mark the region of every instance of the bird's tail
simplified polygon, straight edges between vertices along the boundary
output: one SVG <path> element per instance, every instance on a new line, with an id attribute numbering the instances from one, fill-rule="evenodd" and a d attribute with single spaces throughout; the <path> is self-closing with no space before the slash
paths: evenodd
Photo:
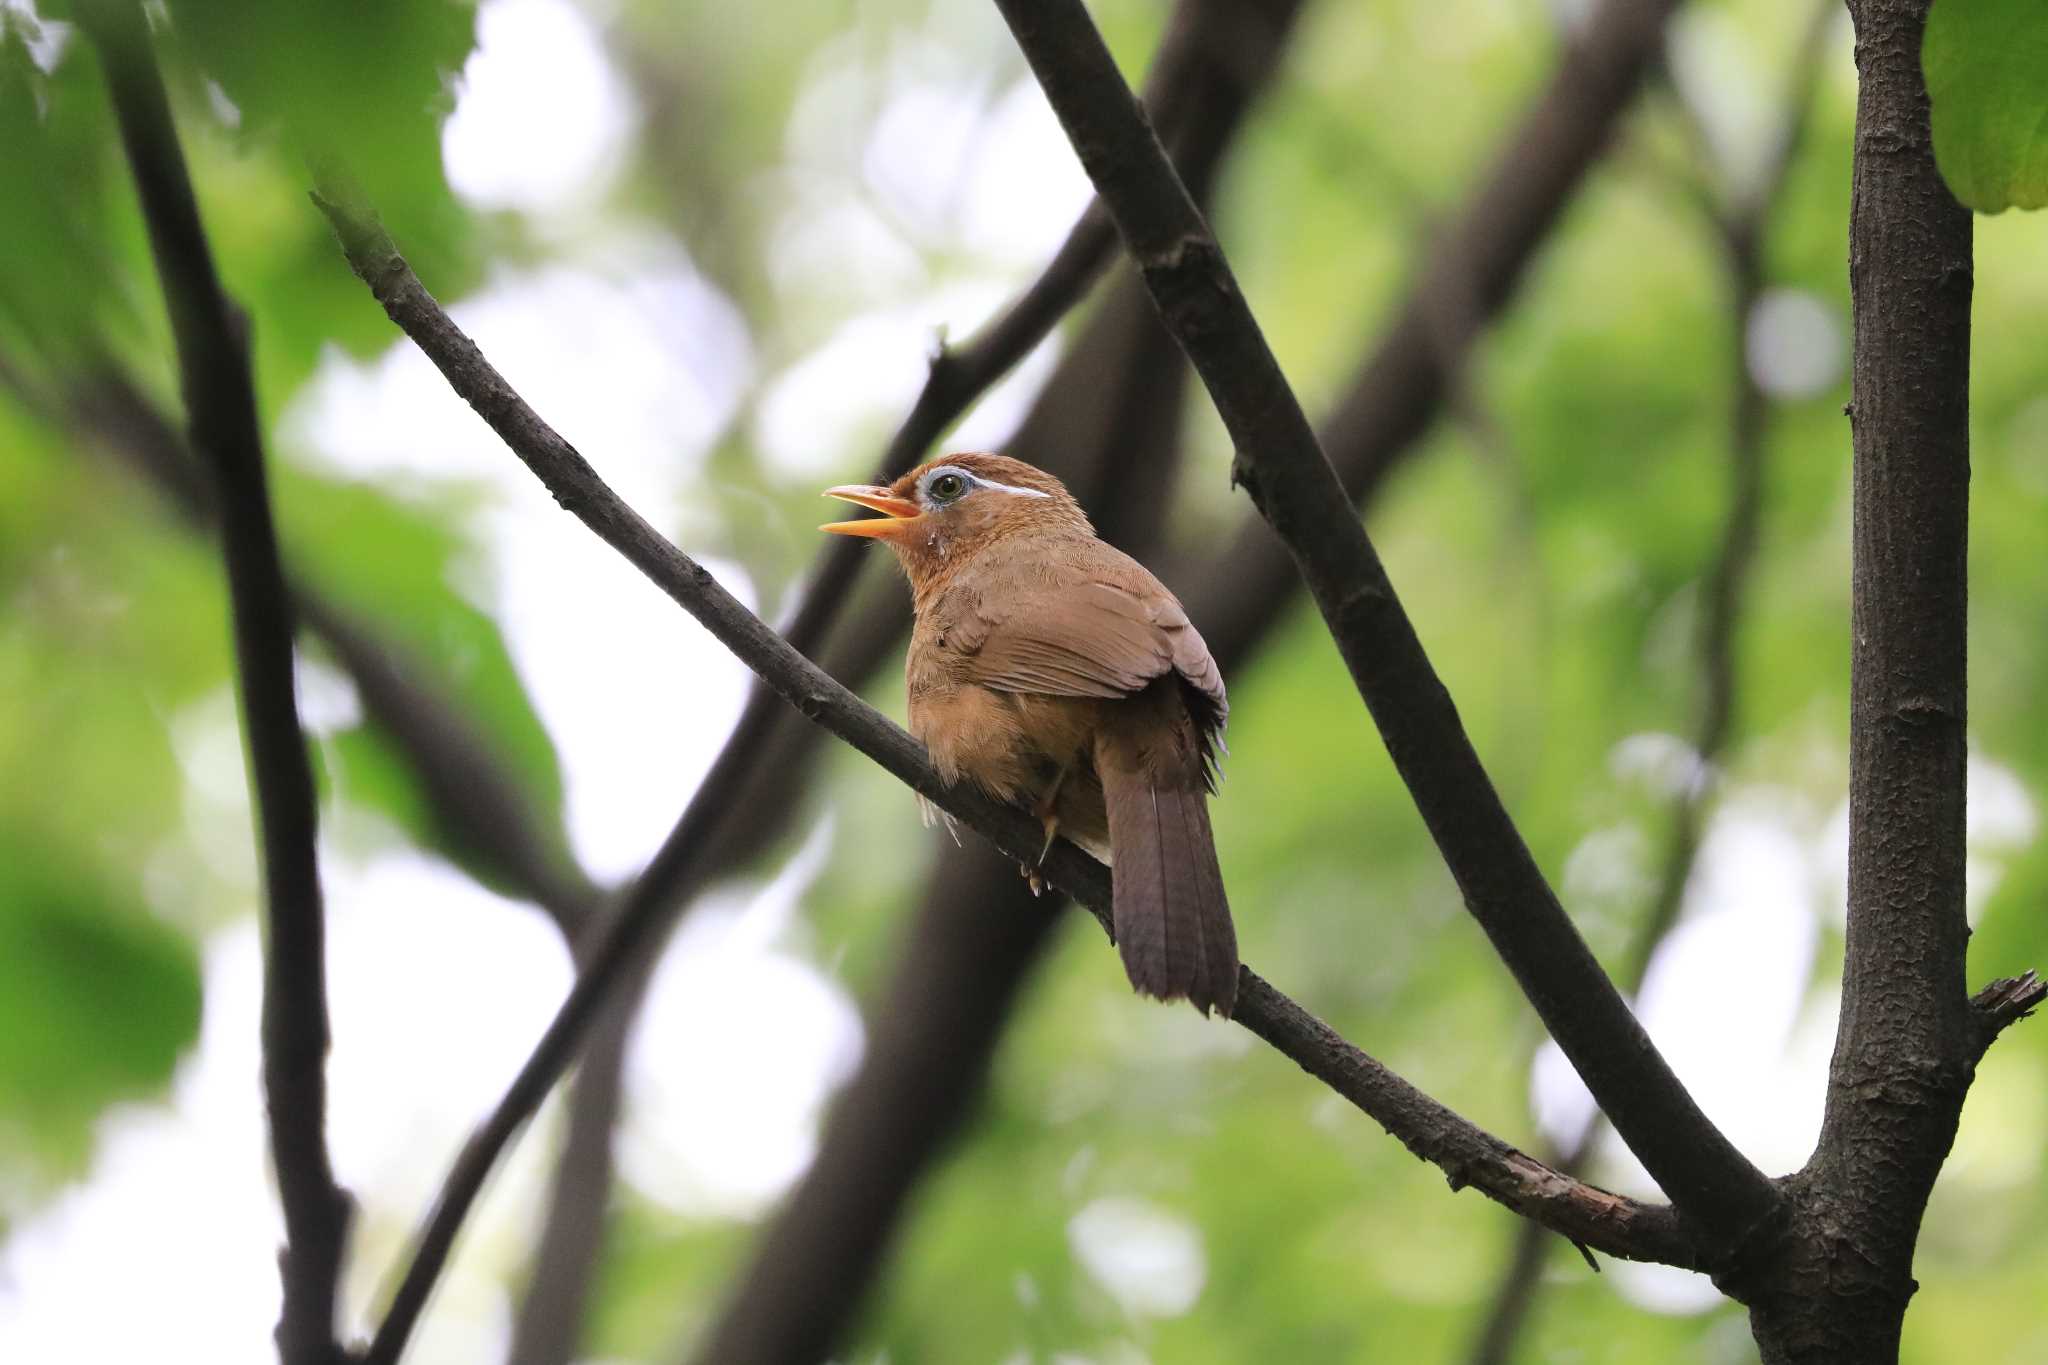
<path id="1" fill-rule="evenodd" d="M 1185 998 L 1202 1010 L 1230 1017 L 1235 1003 L 1239 966 L 1235 936 L 1207 812 L 1205 784 L 1198 754 L 1188 753 L 1150 727 L 1106 725 L 1098 741 L 1096 760 L 1105 795 L 1113 860 L 1113 925 L 1127 974 L 1135 990 L 1165 1000 Z"/>

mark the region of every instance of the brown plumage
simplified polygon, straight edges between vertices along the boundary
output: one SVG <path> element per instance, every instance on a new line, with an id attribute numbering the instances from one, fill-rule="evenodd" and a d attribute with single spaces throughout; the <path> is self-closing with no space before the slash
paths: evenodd
<path id="1" fill-rule="evenodd" d="M 995 798 L 1031 808 L 1047 826 L 1114 866 L 1113 923 L 1129 979 L 1142 993 L 1231 1014 L 1239 975 L 1235 938 L 1209 823 L 1205 796 L 1213 790 L 1214 753 L 1228 708 L 1215 660 L 1173 595 L 1136 561 L 1097 538 L 1081 508 L 1056 478 L 1023 462 L 992 454 L 962 454 L 930 462 L 886 488 L 845 486 L 828 493 L 887 514 L 821 528 L 881 540 L 893 549 L 911 581 L 916 617 L 907 663 L 910 725 L 947 781 L 971 779 Z"/>

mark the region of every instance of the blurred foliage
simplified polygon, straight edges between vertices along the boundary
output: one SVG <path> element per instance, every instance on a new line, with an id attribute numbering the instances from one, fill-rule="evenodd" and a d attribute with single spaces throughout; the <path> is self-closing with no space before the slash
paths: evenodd
<path id="1" fill-rule="evenodd" d="M 792 583 L 809 557 L 817 486 L 863 475 L 895 411 L 880 402 L 812 435 L 811 466 L 779 448 L 773 413 L 808 393 L 791 378 L 862 320 L 900 311 L 964 335 L 1035 263 L 877 172 L 883 129 L 942 132 L 902 113 L 908 95 L 930 96 L 976 133 L 998 127 L 1026 74 L 988 7 L 940 0 L 753 7 L 630 0 L 588 10 L 636 112 L 624 163 L 593 200 L 550 211 L 468 207 L 450 191 L 438 135 L 481 15 L 463 4 L 169 0 L 159 36 L 222 275 L 251 318 L 287 552 L 307 579 L 402 648 L 419 678 L 457 700 L 558 827 L 566 768 L 517 668 L 487 542 L 499 497 L 458 472 L 380 483 L 341 473 L 293 412 L 326 372 L 395 344 L 305 198 L 305 154 L 343 156 L 434 291 L 459 300 L 539 262 L 585 265 L 627 241 L 659 240 L 743 316 L 752 353 L 736 410 L 702 448 L 662 453 L 689 473 L 692 505 L 641 510 L 758 585 Z M 1803 327 L 1729 317 L 1725 269 L 1689 181 L 1740 185 L 1766 156 L 1803 14 L 1762 0 L 1699 0 L 1674 25 L 1672 79 L 1648 92 L 1473 361 L 1467 414 L 1439 425 L 1370 514 L 1391 572 L 1538 857 L 1610 961 L 1629 945 L 1666 819 L 1668 787 L 1623 759 L 1631 736 L 1690 734 L 1700 702 L 1696 600 L 1724 515 L 1736 367 L 1791 356 L 1770 410 L 1761 542 L 1739 635 L 1738 723 L 1719 800 L 1779 810 L 1817 869 L 1797 894 L 1822 934 L 1812 989 L 1831 992 L 1841 890 L 1830 834 L 1846 783 L 1848 501 L 1846 211 L 1855 86 L 1845 26 L 1835 36 L 1810 129 L 1764 240 L 1767 280 Z M 112 365 L 174 410 L 164 322 L 92 54 L 51 5 L 0 7 L 0 523 L 0 1164 L 0 1217 L 19 1217 L 91 1167 L 95 1119 L 112 1103 L 162 1096 L 197 1031 L 198 945 L 253 912 L 246 819 L 201 752 L 232 696 L 224 602 L 209 550 L 71 411 L 74 389 Z M 921 1194 L 847 1360 L 1461 1361 L 1514 1232 L 1508 1215 L 1442 1178 L 1249 1038 L 1132 1000 L 1097 931 L 1076 917 L 1020 1012 L 979 1119 Z M 1538 1142 L 1527 1078 L 1537 1030 L 1458 901 L 1314 614 L 1296 605 L 1257 663 L 1232 679 L 1231 760 L 1215 817 L 1247 959 L 1355 1041 L 1511 1141 Z M 1338 399 L 1411 270 L 1557 57 L 1556 7 L 1538 0 L 1323 0 L 1229 166 L 1215 218 L 1278 353 L 1317 410 Z M 2048 845 L 2036 833 L 2048 778 L 2048 586 L 2048 376 L 2036 341 L 2048 294 L 2039 226 L 2011 216 L 1980 221 L 1973 375 L 1972 742 L 2024 791 L 2034 822 L 1982 851 L 1972 980 L 2048 963 Z M 1922 1240 L 1906 1360 L 2038 1361 L 2047 1350 L 2046 1029 L 2015 1028 L 1987 1061 Z M 800 951 L 862 1000 L 877 998 L 932 843 L 902 790 L 852 754 L 834 754 L 811 799 L 837 821 L 826 868 L 803 897 Z M 605 1357 L 660 1360 L 707 1321 L 750 1250 L 751 1219 L 686 1215 L 627 1190 L 589 1343 Z M 1738 1311 L 1654 1312 L 1560 1245 L 1519 1360 L 1733 1362 L 1754 1358 Z M 1201 1292 L 1183 1312 L 1132 1309 L 1086 1267 L 1075 1216 L 1101 1200 L 1137 1200 L 1198 1238 Z M 402 755 L 357 712 L 319 727 L 329 809 L 353 838 L 385 850 L 436 837 Z M 1238 513 L 1222 436 L 1199 401 L 1174 523 L 1189 550 L 1211 545 Z M 1990 135 L 2030 86 L 1947 75 L 1929 38 L 1943 140 Z M 1126 69 L 1139 75 L 1166 15 L 1161 0 L 1106 0 L 1098 12 Z M 1973 26 L 1991 0 L 1940 0 L 1938 23 Z M 1946 89 L 1985 101 L 1958 125 Z M 1599 876 L 1591 848 L 1628 851 Z M 873 695 L 900 715 L 893 676 Z"/>
<path id="2" fill-rule="evenodd" d="M 2039 7 L 2024 0 L 1941 0 L 1931 10 L 1923 48 L 1923 62 L 1932 111 L 1936 154 L 1944 176 L 1957 198 L 1980 213 L 2048 207 L 2048 84 L 2041 75 L 2048 67 L 2048 25 L 2043 25 Z"/>

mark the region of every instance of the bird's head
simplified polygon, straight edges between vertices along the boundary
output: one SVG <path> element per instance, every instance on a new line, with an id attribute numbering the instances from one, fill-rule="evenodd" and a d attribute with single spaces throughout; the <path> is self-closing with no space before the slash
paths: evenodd
<path id="1" fill-rule="evenodd" d="M 1093 534 L 1083 510 L 1056 477 L 1024 462 L 993 453 L 953 454 L 925 464 L 885 487 L 848 485 L 828 489 L 825 494 L 881 512 L 882 516 L 825 524 L 821 531 L 877 539 L 893 548 L 916 586 L 948 575 L 954 567 L 1015 534 Z"/>

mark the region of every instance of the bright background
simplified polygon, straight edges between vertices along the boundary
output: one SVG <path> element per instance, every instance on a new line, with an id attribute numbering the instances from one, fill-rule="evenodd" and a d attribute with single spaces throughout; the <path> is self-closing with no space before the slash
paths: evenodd
<path id="1" fill-rule="evenodd" d="M 1672 796 L 1705 776 L 1691 747 L 1698 587 L 1725 508 L 1730 328 L 1772 401 L 1762 547 L 1738 638 L 1739 716 L 1683 911 L 1640 1001 L 1649 1028 L 1709 1113 L 1770 1172 L 1797 1168 L 1816 1134 L 1835 1012 L 1845 848 L 1848 502 L 1846 207 L 1854 81 L 1846 22 L 1831 36 L 1812 121 L 1764 252 L 1771 289 L 1750 318 L 1728 318 L 1720 259 L 1686 186 L 1748 183 L 1767 160 L 1804 8 L 1701 0 L 1672 26 L 1668 65 L 1474 361 L 1471 421 L 1441 423 L 1371 517 L 1392 572 L 1528 838 L 1596 949 L 1619 957 L 1646 905 Z M 794 6 L 487 0 L 383 35 L 460 70 L 416 118 L 360 124 L 372 193 L 423 275 L 498 366 L 632 503 L 773 619 L 816 548 L 817 487 L 862 476 L 917 389 L 936 336 L 968 334 L 1041 267 L 1086 199 L 1086 183 L 990 6 L 958 0 Z M 0 1360 L 269 1360 L 279 1226 L 260 1122 L 254 867 L 217 564 L 130 474 L 0 387 L 0 1258 Z M 1078 922 L 1024 1004 L 974 1128 L 931 1181 L 846 1359 L 980 1361 L 1460 1360 L 1514 1228 L 1244 1034 L 1132 999 L 1098 934 Z M 557 508 L 347 276 L 288 152 L 217 85 L 175 66 L 183 131 L 227 283 L 252 315 L 287 546 L 321 582 L 419 649 L 478 712 L 594 878 L 636 871 L 679 813 L 738 712 L 746 676 L 662 595 Z M 863 1026 L 935 839 L 891 780 L 846 757 L 821 776 L 801 829 L 692 912 L 663 962 L 630 1056 L 618 1216 L 590 1340 L 594 1360 L 671 1359 L 715 1307 L 761 1222 L 810 1159 L 822 1111 L 862 1056 Z M 1246 959 L 1366 1049 L 1512 1141 L 1569 1137 L 1588 1104 L 1468 922 L 1314 617 L 1302 610 L 1232 688 L 1231 760 L 1215 818 Z M 1430 238 L 1546 74 L 1585 6 L 1528 0 L 1315 4 L 1227 169 L 1215 220 L 1278 353 L 1312 408 L 1333 401 Z M 322 768 L 334 1040 L 331 1140 L 340 1179 L 361 1201 L 346 1301 L 357 1330 L 454 1152 L 547 1021 L 570 976 L 553 928 L 418 844 L 418 811 L 342 672 L 310 652 L 301 679 Z M 2048 962 L 2039 802 L 2048 785 L 2047 370 L 2048 261 L 2038 220 L 1980 220 L 1975 364 L 1971 819 L 1974 980 Z M 19 132 L 1 187 L 0 360 L 39 385 L 113 358 L 171 403 L 165 330 L 89 52 L 67 26 L 5 0 L 8 138 Z M 2016 1028 L 1987 1057 L 1921 1242 L 1909 1361 L 2048 1358 L 2048 1029 Z M 1733 1362 L 1754 1358 L 1742 1317 L 1695 1276 L 1613 1264 L 1597 1279 L 1564 1247 L 1523 1360 Z M 468 1362 L 502 1353 L 561 1122 L 552 1103 L 480 1206 L 410 1358 Z M 1189 549 L 1228 523 L 1227 446 L 1198 393 L 1175 527 Z M 947 444 L 999 446 L 1052 366 L 1057 337 L 974 410 Z M 1107 0 L 1097 11 L 1128 71 L 1141 72 L 1167 14 L 1162 0 Z M 1605 1152 L 1600 1180 L 1653 1194 L 1625 1152 Z M 361 54 L 317 52 L 349 90 Z"/>

